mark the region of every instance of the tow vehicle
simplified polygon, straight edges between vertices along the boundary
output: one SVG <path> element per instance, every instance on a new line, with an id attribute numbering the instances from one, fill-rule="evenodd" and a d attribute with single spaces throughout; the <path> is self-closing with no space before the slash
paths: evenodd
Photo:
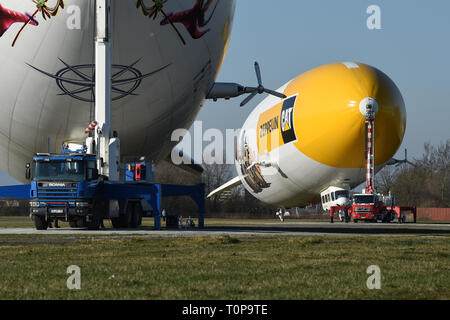
<path id="1" fill-rule="evenodd" d="M 37 230 L 46 230 L 50 224 L 58 220 L 69 222 L 70 226 L 74 228 L 86 227 L 93 229 L 99 228 L 103 219 L 111 219 L 114 228 L 135 228 L 141 225 L 142 217 L 153 213 L 150 197 L 130 195 L 125 190 L 120 194 L 107 194 L 104 189 L 113 186 L 120 189 L 128 184 L 127 189 L 133 188 L 137 191 L 151 186 L 151 184 L 145 185 L 145 171 L 146 163 L 132 164 L 128 162 L 126 172 L 127 182 L 108 182 L 107 177 L 99 176 L 96 154 L 87 153 L 86 144 L 80 144 L 79 148 L 74 150 L 69 147 L 75 143 L 63 143 L 62 154 L 55 154 L 45 153 L 37 154 L 33 159 L 33 176 L 30 187 L 30 216 L 34 221 Z M 26 177 L 31 178 L 31 166 L 27 165 Z"/>

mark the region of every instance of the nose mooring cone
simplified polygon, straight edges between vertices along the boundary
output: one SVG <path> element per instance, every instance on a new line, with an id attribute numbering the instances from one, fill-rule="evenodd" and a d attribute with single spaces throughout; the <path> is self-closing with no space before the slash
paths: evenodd
<path id="1" fill-rule="evenodd" d="M 374 98 L 368 97 L 360 101 L 359 109 L 362 115 L 367 119 L 374 119 L 375 116 L 378 111 L 379 108 L 378 103 Z"/>

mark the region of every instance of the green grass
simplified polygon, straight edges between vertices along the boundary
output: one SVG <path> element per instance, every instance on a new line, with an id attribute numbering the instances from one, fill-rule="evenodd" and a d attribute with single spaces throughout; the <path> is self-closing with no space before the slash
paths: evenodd
<path id="1" fill-rule="evenodd" d="M 7 236 L 0 238 L 0 299 L 450 299 L 450 238 L 431 238 L 319 237 L 287 236 L 267 237 L 259 236 L 238 238 L 226 236 L 215 237 L 165 238 L 138 237 L 122 239 L 111 237 L 99 237 Z M 78 265 L 81 269 L 82 290 L 68 290 L 66 286 L 67 275 L 66 270 L 69 265 Z M 369 290 L 366 286 L 368 265 L 377 265 L 381 268 L 382 290 Z M 39 239 L 38 243 L 30 243 L 28 239 Z"/>
<path id="2" fill-rule="evenodd" d="M 0 216 L 0 228 L 21 228 L 34 227 L 33 223 L 28 216 Z"/>

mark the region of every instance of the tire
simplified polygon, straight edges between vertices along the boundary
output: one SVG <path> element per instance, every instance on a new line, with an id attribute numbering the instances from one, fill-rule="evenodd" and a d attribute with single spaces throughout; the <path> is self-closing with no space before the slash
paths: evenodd
<path id="1" fill-rule="evenodd" d="M 110 219 L 112 224 L 113 228 L 118 229 L 123 228 L 122 221 L 123 220 L 119 217 L 120 218 L 112 218 Z"/>
<path id="2" fill-rule="evenodd" d="M 86 218 L 84 217 L 82 218 L 78 218 L 77 220 L 69 221 L 69 224 L 71 228 L 83 228 L 87 227 Z"/>
<path id="3" fill-rule="evenodd" d="M 134 209 L 134 203 L 130 202 L 128 202 L 127 205 L 127 207 L 125 211 L 125 215 L 122 216 L 123 226 L 124 228 L 128 228 L 132 227 L 132 221 Z"/>
<path id="4" fill-rule="evenodd" d="M 127 203 L 126 204 L 126 209 L 123 210 L 123 214 L 122 214 L 117 218 L 112 218 L 110 219 L 113 226 L 113 228 L 119 229 L 120 228 L 130 228 L 132 224 L 133 203 L 129 202 Z"/>
<path id="5" fill-rule="evenodd" d="M 127 201 L 128 200 L 121 200 L 119 201 L 120 205 L 120 213 L 119 217 L 114 218 L 110 218 L 113 228 L 118 229 L 123 228 L 127 228 L 131 225 L 130 205 L 132 205 L 132 203 Z"/>
<path id="6" fill-rule="evenodd" d="M 41 216 L 35 215 L 34 218 L 35 228 L 38 230 L 47 230 L 48 228 L 48 222 L 45 217 L 46 216 Z"/>
<path id="7" fill-rule="evenodd" d="M 74 221 L 69 221 L 69 224 L 70 228 L 78 228 L 78 220 L 72 220 Z"/>
<path id="8" fill-rule="evenodd" d="M 94 204 L 92 211 L 92 217 L 91 221 L 87 222 L 86 220 L 86 225 L 89 230 L 99 230 L 101 223 L 103 208 L 101 207 L 101 203 L 100 201 L 96 201 Z"/>
<path id="9" fill-rule="evenodd" d="M 86 221 L 86 217 L 85 217 L 78 219 L 76 222 L 77 228 L 85 228 L 87 225 Z"/>
<path id="10" fill-rule="evenodd" d="M 87 222 L 87 228 L 90 230 L 99 230 L 101 223 L 100 216 L 94 213 L 93 218 L 92 216 L 92 220 L 93 221 Z"/>
<path id="11" fill-rule="evenodd" d="M 132 208 L 131 216 L 130 227 L 133 228 L 138 228 L 142 223 L 142 209 L 140 203 L 131 203 L 133 210 Z"/>

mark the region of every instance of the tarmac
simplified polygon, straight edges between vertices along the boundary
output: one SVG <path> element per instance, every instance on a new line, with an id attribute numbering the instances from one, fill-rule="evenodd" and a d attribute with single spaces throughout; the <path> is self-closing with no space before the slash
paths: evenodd
<path id="1" fill-rule="evenodd" d="M 221 236 L 219 235 L 239 236 L 272 235 L 307 236 L 323 236 L 327 235 L 340 236 L 422 236 L 450 236 L 450 224 L 446 223 L 393 223 L 387 224 L 377 223 L 307 222 L 259 223 L 256 221 L 255 223 L 243 225 L 221 226 L 207 226 L 203 229 L 195 228 L 185 228 L 173 229 L 163 228 L 159 230 L 149 227 L 144 227 L 136 229 L 102 229 L 94 231 L 83 229 L 55 228 L 42 231 L 35 230 L 34 228 L 0 228 L 0 235 L 87 235 L 103 236 L 103 235 L 123 237 L 136 236 L 174 237 Z"/>

